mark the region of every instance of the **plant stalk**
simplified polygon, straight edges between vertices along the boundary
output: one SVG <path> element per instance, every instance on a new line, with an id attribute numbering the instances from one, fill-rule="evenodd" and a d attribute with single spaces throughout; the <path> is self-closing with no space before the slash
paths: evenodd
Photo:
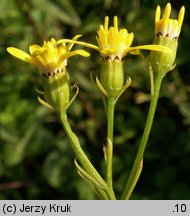
<path id="1" fill-rule="evenodd" d="M 73 132 L 68 121 L 66 112 L 62 112 L 61 115 L 61 121 L 66 133 L 68 137 L 75 154 L 77 159 L 79 160 L 82 166 L 87 173 L 95 179 L 98 183 L 104 187 L 106 188 L 102 189 L 97 189 L 97 191 L 101 199 L 106 199 L 104 200 L 113 199 L 113 200 L 115 199 L 115 195 L 114 194 L 109 188 L 103 179 L 94 167 L 82 149 L 80 145 L 79 141 L 77 137 Z"/>
<path id="2" fill-rule="evenodd" d="M 126 200 L 128 200 L 130 197 L 133 191 L 140 176 L 142 170 L 143 164 L 143 159 L 144 153 L 147 143 L 150 133 L 152 127 L 153 121 L 155 114 L 155 112 L 157 105 L 160 89 L 161 84 L 162 82 L 163 76 L 162 74 L 158 74 L 155 79 L 154 92 L 151 99 L 148 115 L 142 138 L 140 144 L 134 163 L 127 182 L 124 189 L 121 199 Z"/>
<path id="3" fill-rule="evenodd" d="M 112 168 L 113 150 L 113 137 L 114 119 L 114 108 L 115 106 L 114 97 L 108 97 L 107 102 L 107 146 L 106 157 L 107 163 L 106 178 L 108 187 L 112 190 L 113 190 L 112 185 Z"/>

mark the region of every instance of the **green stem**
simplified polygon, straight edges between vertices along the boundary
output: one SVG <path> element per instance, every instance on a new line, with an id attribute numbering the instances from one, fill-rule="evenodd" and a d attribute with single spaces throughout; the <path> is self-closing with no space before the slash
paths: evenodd
<path id="1" fill-rule="evenodd" d="M 114 118 L 114 105 L 115 107 L 114 97 L 108 97 L 107 102 L 107 152 L 106 150 L 107 167 L 106 174 L 107 184 L 110 189 L 113 190 L 112 185 L 112 166 L 113 148 L 113 136 Z"/>
<path id="2" fill-rule="evenodd" d="M 66 112 L 62 112 L 61 115 L 61 121 L 66 133 L 68 137 L 72 147 L 75 153 L 76 157 L 80 162 L 82 166 L 88 174 L 94 178 L 98 183 L 104 187 L 106 188 L 102 189 L 97 189 L 98 194 L 99 194 L 102 199 L 115 199 L 115 195 L 110 190 L 107 186 L 107 185 L 100 175 L 94 167 L 82 149 L 80 145 L 79 141 L 77 137 L 73 132 L 68 121 Z"/>
<path id="3" fill-rule="evenodd" d="M 152 96 L 147 119 L 143 134 L 138 151 L 128 180 L 126 185 L 125 186 L 121 199 L 129 199 L 133 191 L 140 176 L 142 169 L 144 152 L 146 147 L 149 136 L 151 129 L 154 117 L 158 99 L 160 90 L 160 87 L 162 82 L 163 76 L 160 74 L 155 78 L 154 93 Z"/>

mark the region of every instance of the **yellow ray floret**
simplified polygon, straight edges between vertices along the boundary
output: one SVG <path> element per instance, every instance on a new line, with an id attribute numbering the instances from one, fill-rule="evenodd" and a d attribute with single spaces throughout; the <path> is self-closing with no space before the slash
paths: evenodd
<path id="1" fill-rule="evenodd" d="M 7 51 L 14 56 L 35 66 L 36 67 L 41 71 L 44 76 L 52 76 L 58 73 L 66 71 L 65 70 L 65 68 L 67 64 L 67 59 L 75 55 L 81 55 L 87 58 L 90 54 L 83 50 L 78 50 L 70 51 L 75 42 L 80 36 L 81 35 L 76 35 L 67 45 L 63 38 L 63 40 L 56 41 L 53 37 L 50 41 L 44 41 L 44 42 L 43 46 L 39 46 L 35 44 L 30 46 L 29 49 L 29 54 L 17 48 L 13 47 L 9 47 L 8 46 Z"/>
<path id="2" fill-rule="evenodd" d="M 178 17 L 178 19 L 170 19 L 171 9 L 171 5 L 172 4 L 168 3 L 163 14 L 163 16 L 160 20 L 161 11 L 160 6 L 157 6 L 155 17 L 155 33 L 157 36 L 168 37 L 172 39 L 174 38 L 178 38 L 179 35 L 181 31 L 181 27 L 183 22 L 185 12 L 185 8 L 183 5 L 181 8 Z"/>

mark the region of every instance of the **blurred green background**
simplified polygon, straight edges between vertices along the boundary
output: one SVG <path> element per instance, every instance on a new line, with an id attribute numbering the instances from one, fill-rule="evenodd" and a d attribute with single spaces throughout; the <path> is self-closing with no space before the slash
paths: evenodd
<path id="1" fill-rule="evenodd" d="M 87 42 L 96 43 L 96 31 L 103 22 L 106 15 L 110 16 L 110 24 L 114 15 L 118 15 L 120 27 L 124 27 L 135 34 L 133 45 L 152 43 L 154 36 L 154 22 L 155 10 L 158 3 L 163 9 L 168 1 L 133 0 L 17 0 L 0 0 L 0 199 L 98 199 L 92 191 L 77 174 L 73 163 L 74 155 L 56 115 L 38 103 L 35 88 L 41 88 L 41 81 L 37 70 L 28 64 L 12 57 L 6 51 L 6 47 L 13 45 L 28 52 L 28 46 L 35 43 L 41 45 L 43 41 L 55 37 L 56 39 L 71 38 L 77 34 L 83 34 L 82 40 Z M 172 16 L 176 17 L 182 4 L 186 6 L 186 16 L 180 37 L 177 58 L 177 66 L 164 80 L 161 91 L 153 128 L 151 134 L 145 155 L 143 172 L 131 199 L 190 199 L 190 67 L 189 39 L 190 35 L 190 5 L 188 0 L 185 1 L 171 1 L 172 7 Z M 117 195 L 121 193 L 136 153 L 143 130 L 149 106 L 149 77 L 146 64 L 137 56 L 133 56 L 129 54 L 126 59 L 125 64 L 126 76 L 130 76 L 132 80 L 132 85 L 120 99 L 116 107 L 115 122 L 114 169 L 114 187 Z M 72 83 L 78 83 L 80 90 L 79 95 L 68 111 L 72 128 L 79 137 L 83 148 L 87 153 L 98 170 L 104 175 L 104 164 L 102 147 L 106 136 L 106 119 L 101 98 L 90 81 L 90 73 L 98 74 L 100 56 L 92 51 L 90 58 L 74 57 L 69 60 L 69 69 Z"/>

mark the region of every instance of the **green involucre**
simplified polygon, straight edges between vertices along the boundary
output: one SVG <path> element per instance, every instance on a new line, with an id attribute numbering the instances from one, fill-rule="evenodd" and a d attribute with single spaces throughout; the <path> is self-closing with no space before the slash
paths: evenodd
<path id="1" fill-rule="evenodd" d="M 67 108 L 68 103 L 69 105 L 70 97 L 70 90 L 69 77 L 67 71 L 66 71 L 63 73 L 57 74 L 53 76 L 43 77 L 44 90 L 46 102 L 48 103 L 58 112 L 62 109 Z"/>
<path id="2" fill-rule="evenodd" d="M 107 92 L 108 96 L 113 97 L 117 96 L 124 84 L 124 76 L 123 65 L 122 61 L 121 61 L 117 59 L 112 61 L 109 59 L 107 60 L 103 60 L 101 64 L 100 82 L 105 90 Z"/>
<path id="3" fill-rule="evenodd" d="M 177 38 L 171 39 L 168 37 L 164 37 L 164 38 L 160 36 L 156 36 L 155 41 L 154 39 L 154 44 L 161 45 L 165 46 L 171 49 L 171 51 L 170 53 L 164 52 L 151 51 L 149 59 L 150 62 L 154 73 L 163 73 L 165 74 L 171 70 L 172 70 L 175 64 L 176 55 L 178 44 Z"/>

